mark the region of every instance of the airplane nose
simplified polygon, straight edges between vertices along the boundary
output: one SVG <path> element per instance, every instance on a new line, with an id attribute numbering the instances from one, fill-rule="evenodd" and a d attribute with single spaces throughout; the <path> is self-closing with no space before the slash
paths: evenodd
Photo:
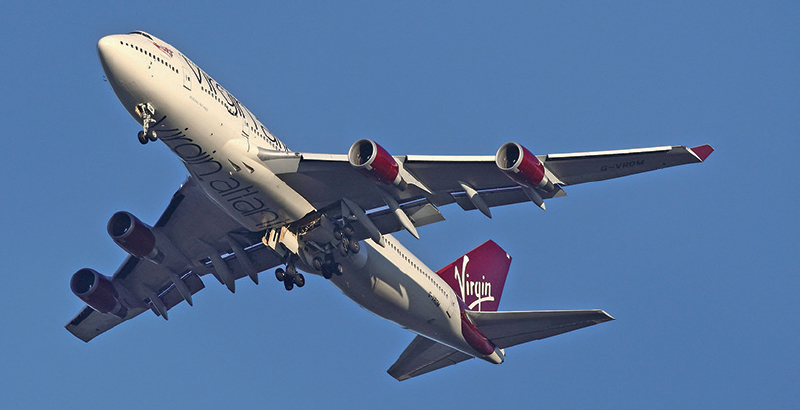
<path id="1" fill-rule="evenodd" d="M 116 36 L 105 36 L 98 41 L 97 47 L 98 55 L 103 65 L 107 65 L 107 64 L 113 53 L 113 49 L 119 42 L 113 38 Z"/>
<path id="2" fill-rule="evenodd" d="M 100 62 L 108 80 L 112 81 L 123 82 L 128 80 L 129 73 L 127 69 L 128 65 L 124 46 L 122 41 L 124 37 L 120 35 L 109 35 L 100 39 L 97 44 L 97 51 Z"/>
<path id="3" fill-rule="evenodd" d="M 126 52 L 126 48 L 123 35 L 109 35 L 100 39 L 97 44 L 97 52 L 106 78 L 120 99 L 129 92 L 129 89 L 135 81 L 130 62 Z"/>

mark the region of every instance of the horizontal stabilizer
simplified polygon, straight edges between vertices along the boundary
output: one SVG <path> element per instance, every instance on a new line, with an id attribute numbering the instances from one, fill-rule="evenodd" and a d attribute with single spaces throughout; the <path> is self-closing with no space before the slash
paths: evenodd
<path id="1" fill-rule="evenodd" d="M 506 348 L 532 341 L 546 338 L 615 319 L 602 310 L 566 310 L 564 311 L 527 311 L 505 312 L 484 312 L 466 311 L 467 315 L 481 333 L 494 343 L 499 348 Z"/>
<path id="2" fill-rule="evenodd" d="M 397 361 L 386 371 L 393 377 L 401 381 L 452 365 L 473 358 L 471 356 L 422 336 L 417 336 L 405 350 Z"/>
<path id="3" fill-rule="evenodd" d="M 612 320 L 613 318 L 602 310 L 572 310 L 570 311 L 536 311 L 490 312 L 466 311 L 467 315 L 483 335 L 498 347 L 503 349 L 527 342 L 546 338 Z M 472 356 L 421 336 L 417 336 L 387 372 L 399 381 L 405 380 L 473 358 Z"/>

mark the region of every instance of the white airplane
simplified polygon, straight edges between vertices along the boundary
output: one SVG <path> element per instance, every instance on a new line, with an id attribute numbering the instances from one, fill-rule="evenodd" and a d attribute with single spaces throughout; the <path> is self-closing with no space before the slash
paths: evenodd
<path id="1" fill-rule="evenodd" d="M 192 306 L 194 294 L 205 286 L 199 277 L 210 274 L 234 293 L 238 278 L 248 277 L 257 284 L 259 272 L 276 267 L 275 276 L 288 290 L 306 284 L 302 271 L 324 277 L 360 306 L 417 334 L 387 373 L 401 381 L 472 358 L 502 364 L 506 348 L 614 319 L 602 310 L 497 312 L 511 258 L 490 240 L 437 272 L 429 268 L 390 235 L 404 229 L 418 239 L 417 227 L 444 220 L 437 207 L 455 202 L 465 210 L 478 210 L 489 217 L 494 206 L 530 201 L 544 209 L 544 199 L 564 196 L 563 186 L 608 179 L 673 166 L 704 161 L 713 150 L 708 144 L 692 148 L 677 146 L 536 156 L 516 142 L 504 143 L 494 156 L 393 156 L 372 140 L 360 139 L 351 146 L 347 155 L 292 152 L 231 94 L 173 46 L 143 31 L 128 34 L 104 36 L 98 43 L 98 54 L 108 80 L 124 108 L 143 126 L 137 137 L 142 144 L 160 140 L 178 156 L 190 173 L 158 221 L 151 227 L 125 211 L 112 215 L 107 232 L 130 255 L 110 278 L 86 267 L 71 276 L 71 290 L 87 304 L 65 327 L 84 342 L 148 310 L 167 320 L 169 310 L 184 300 Z"/>

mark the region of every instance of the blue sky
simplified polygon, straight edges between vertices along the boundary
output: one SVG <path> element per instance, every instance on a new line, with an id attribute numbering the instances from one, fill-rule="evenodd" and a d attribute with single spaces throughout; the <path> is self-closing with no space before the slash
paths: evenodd
<path id="1" fill-rule="evenodd" d="M 2 177 L 3 332 L 0 338 L 0 408 L 211 408 L 318 407 L 391 408 L 790 408 L 799 406 L 798 244 L 800 63 L 800 8 L 794 2 L 360 2 L 144 3 L 84 2 L 80 4 L 33 2 L 6 4 L 0 19 L 2 72 L 0 108 L 5 144 Z M 137 29 L 153 32 L 185 53 L 228 89 L 293 150 L 344 153 L 355 139 L 372 137 L 394 154 L 493 154 L 504 141 L 519 141 L 537 154 L 672 145 L 712 144 L 717 150 L 706 163 L 566 189 L 569 197 L 549 201 L 546 213 L 527 203 L 493 210 L 493 220 L 452 207 L 441 209 L 448 221 L 420 229 L 420 241 L 403 232 L 397 236 L 435 270 L 486 240 L 493 239 L 514 257 L 501 306 L 502 310 L 603 308 L 618 320 L 512 349 L 501 366 L 472 360 L 401 384 L 384 373 L 414 336 L 358 307 L 321 278 L 313 277 L 301 291 L 285 292 L 277 281 L 242 282 L 235 295 L 211 280 L 192 308 L 182 305 L 171 311 L 168 322 L 147 313 L 84 345 L 62 327 L 84 305 L 68 290 L 71 273 L 86 266 L 111 275 L 125 255 L 105 234 L 105 223 L 116 210 L 127 210 L 153 224 L 186 174 L 178 160 L 161 144 L 138 145 L 135 125 L 104 80 L 94 47 L 101 36 Z"/>

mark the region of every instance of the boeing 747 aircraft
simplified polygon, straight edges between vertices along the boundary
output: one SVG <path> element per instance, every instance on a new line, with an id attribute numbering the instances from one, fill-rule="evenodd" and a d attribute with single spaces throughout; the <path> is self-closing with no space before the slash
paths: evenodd
<path id="1" fill-rule="evenodd" d="M 602 310 L 500 312 L 498 307 L 511 259 L 495 242 L 488 241 L 436 272 L 408 251 L 390 234 L 403 229 L 419 239 L 417 227 L 445 220 L 437 208 L 454 203 L 466 211 L 477 210 L 490 218 L 492 207 L 529 201 L 545 210 L 545 200 L 566 195 L 563 187 L 703 161 L 714 151 L 708 144 L 691 148 L 677 146 L 536 156 L 516 141 L 502 144 L 495 155 L 475 156 L 413 155 L 393 156 L 373 140 L 357 140 L 346 155 L 293 152 L 230 93 L 173 46 L 143 31 L 101 38 L 97 47 L 104 73 L 123 106 L 142 127 L 137 136 L 142 145 L 161 140 L 184 163 L 189 175 L 159 219 L 150 226 L 126 211 L 112 215 L 106 228 L 114 241 L 130 255 L 110 278 L 86 267 L 71 276 L 71 290 L 87 304 L 65 327 L 84 342 L 148 310 L 166 319 L 170 310 L 183 301 L 192 306 L 194 294 L 204 288 L 203 276 L 214 279 L 234 293 L 240 277 L 259 283 L 259 273 L 272 268 L 287 291 L 306 284 L 303 272 L 324 277 L 360 306 L 417 334 L 388 372 L 397 379 L 404 380 L 472 358 L 502 364 L 508 347 L 552 336 L 614 319 Z"/>

